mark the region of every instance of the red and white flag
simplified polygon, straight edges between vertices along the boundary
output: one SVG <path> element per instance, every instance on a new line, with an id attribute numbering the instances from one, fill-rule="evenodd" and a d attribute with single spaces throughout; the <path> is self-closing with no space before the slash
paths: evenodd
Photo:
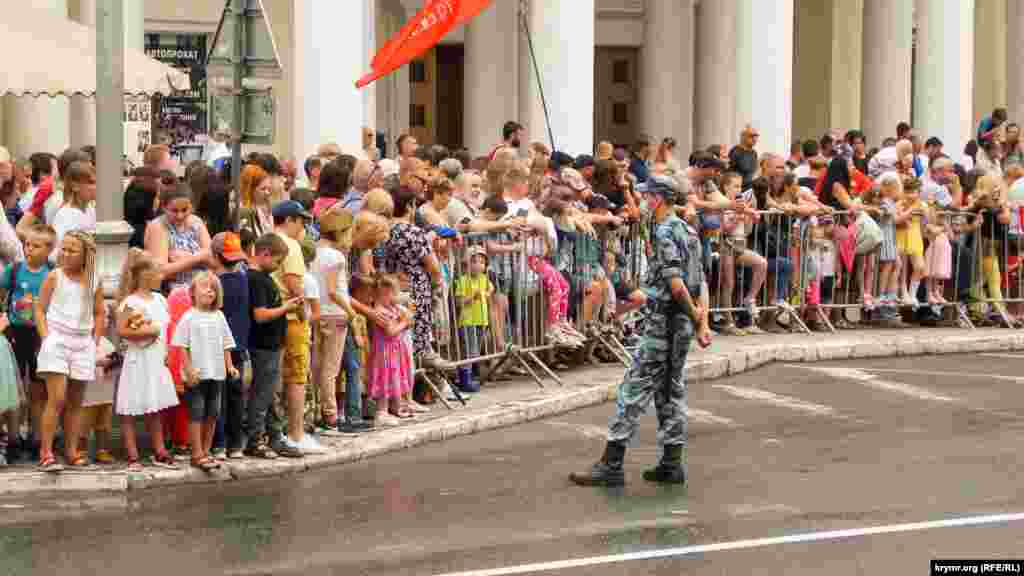
<path id="1" fill-rule="evenodd" d="M 405 65 L 437 44 L 453 29 L 473 18 L 486 8 L 494 0 L 427 0 L 423 9 L 407 22 L 405 26 L 380 49 L 371 62 L 372 71 L 356 81 L 356 87 L 361 88 Z"/>

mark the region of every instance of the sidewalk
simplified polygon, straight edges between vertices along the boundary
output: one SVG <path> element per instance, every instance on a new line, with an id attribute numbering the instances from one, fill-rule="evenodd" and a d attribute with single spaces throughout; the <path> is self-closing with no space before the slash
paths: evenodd
<path id="1" fill-rule="evenodd" d="M 226 463 L 213 475 L 183 465 L 180 470 L 172 471 L 148 468 L 141 473 L 128 473 L 120 466 L 54 475 L 38 472 L 30 465 L 16 465 L 0 471 L 0 495 L 64 492 L 121 492 L 162 486 L 229 481 L 239 479 L 287 475 L 337 464 L 352 462 L 428 443 L 535 420 L 606 402 L 612 398 L 623 373 L 622 365 L 606 365 L 560 373 L 564 387 L 548 379 L 543 390 L 533 381 L 500 382 L 487 386 L 464 407 L 454 402 L 452 411 L 439 404 L 410 424 L 359 435 L 320 436 L 321 443 L 331 448 L 329 453 L 300 459 L 250 460 Z M 748 371 L 774 361 L 805 362 L 896 356 L 1013 350 L 1024 349 L 1024 332 L 1002 329 L 969 330 L 950 328 L 902 329 L 844 331 L 833 335 L 797 334 L 769 337 L 718 337 L 709 350 L 693 350 L 689 356 L 688 381 L 692 385 Z"/>

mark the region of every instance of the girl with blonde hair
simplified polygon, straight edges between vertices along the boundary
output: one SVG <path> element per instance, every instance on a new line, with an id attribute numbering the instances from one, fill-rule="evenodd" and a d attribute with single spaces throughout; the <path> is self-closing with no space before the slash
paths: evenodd
<path id="1" fill-rule="evenodd" d="M 125 359 L 120 375 L 116 396 L 116 412 L 121 418 L 121 427 L 129 470 L 141 470 L 136 432 L 136 418 L 142 415 L 151 439 L 153 451 L 151 462 L 155 467 L 176 468 L 174 461 L 165 448 L 160 411 L 178 404 L 174 383 L 166 365 L 167 349 L 163 336 L 170 319 L 167 302 L 159 292 L 161 277 L 157 261 L 149 254 L 137 248 L 132 248 L 122 269 L 119 287 L 117 314 L 117 330 L 125 348 Z"/>
<path id="2" fill-rule="evenodd" d="M 41 424 L 40 470 L 57 473 L 63 469 L 54 456 L 52 450 L 58 415 L 63 408 L 65 415 L 65 455 L 69 465 L 75 467 L 89 466 L 87 458 L 78 452 L 84 385 L 95 379 L 96 347 L 103 335 L 105 316 L 102 288 L 95 275 L 96 245 L 92 235 L 82 231 L 72 230 L 63 237 L 57 268 L 49 273 L 41 288 L 39 297 L 35 303 L 36 326 L 42 341 L 36 372 L 46 380 L 47 397 Z"/>

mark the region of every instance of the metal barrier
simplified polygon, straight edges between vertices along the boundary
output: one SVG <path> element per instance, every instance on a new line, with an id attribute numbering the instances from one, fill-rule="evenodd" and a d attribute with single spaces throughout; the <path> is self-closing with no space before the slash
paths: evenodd
<path id="1" fill-rule="evenodd" d="M 757 311 L 774 313 L 789 312 L 795 329 L 806 332 L 821 325 L 826 331 L 854 327 L 846 317 L 846 310 L 859 310 L 861 325 L 887 321 L 878 316 L 881 294 L 896 291 L 895 307 L 903 313 L 924 311 L 972 329 L 989 308 L 989 324 L 994 320 L 1007 327 L 1019 325 L 1015 317 L 1024 312 L 1024 280 L 1020 273 L 1020 254 L 1024 238 L 1019 211 L 999 214 L 999 209 L 967 211 L 929 208 L 896 229 L 896 257 L 888 286 L 883 290 L 882 246 L 858 241 L 857 232 L 862 210 L 822 212 L 807 218 L 772 210 L 756 211 L 756 220 L 740 235 L 718 225 L 702 230 L 713 312 L 721 323 L 720 327 L 730 326 L 733 314 Z M 741 215 L 728 210 L 721 215 L 721 223 Z M 915 226 L 920 228 L 916 240 L 909 241 L 905 238 Z"/>
<path id="2" fill-rule="evenodd" d="M 1021 251 L 1020 217 L 1004 224 L 996 214 L 932 209 L 909 220 L 906 227 L 920 226 L 920 246 L 898 252 L 893 273 L 881 265 L 883 246 L 872 244 L 869 225 L 859 209 L 851 211 L 822 211 L 806 217 L 771 209 L 747 213 L 743 232 L 737 235 L 729 221 L 739 215 L 726 211 L 722 216 L 725 227 L 702 229 L 712 313 L 725 320 L 734 314 L 765 313 L 790 316 L 790 330 L 804 332 L 854 327 L 845 316 L 850 309 L 859 311 L 858 323 L 867 325 L 888 320 L 878 316 L 881 294 L 897 291 L 895 307 L 903 313 L 924 310 L 972 329 L 988 307 L 1001 325 L 1016 326 L 1007 306 L 1024 310 L 1024 280 L 1018 270 Z M 624 341 L 623 326 L 643 316 L 644 298 L 638 290 L 650 250 L 646 222 L 598 228 L 596 234 L 558 230 L 556 251 L 542 233 L 518 231 L 467 234 L 437 253 L 444 267 L 445 282 L 434 290 L 434 346 L 460 372 L 478 371 L 481 378 L 491 377 L 510 363 L 543 387 L 546 379 L 564 383 L 540 356 L 568 346 L 552 336 L 563 315 L 585 339 L 575 346 L 584 360 L 598 345 L 628 367 L 631 354 Z M 437 391 L 435 380 L 448 377 L 437 371 L 416 370 Z M 472 254 L 487 254 L 486 270 L 471 261 Z M 916 304 L 906 291 L 921 284 Z M 888 285 L 882 287 L 884 269 Z"/>
<path id="3" fill-rule="evenodd" d="M 794 305 L 801 302 L 799 296 L 802 292 L 793 289 L 804 285 L 799 274 L 807 268 L 799 265 L 800 257 L 808 252 L 800 241 L 800 220 L 791 215 L 777 210 L 763 210 L 743 213 L 727 211 L 719 215 L 701 213 L 705 268 L 710 293 L 711 311 L 722 328 L 735 327 L 734 314 L 745 314 L 751 317 L 751 326 L 756 326 L 758 313 L 766 312 L 776 317 L 786 314 L 796 330 L 809 332 Z"/>

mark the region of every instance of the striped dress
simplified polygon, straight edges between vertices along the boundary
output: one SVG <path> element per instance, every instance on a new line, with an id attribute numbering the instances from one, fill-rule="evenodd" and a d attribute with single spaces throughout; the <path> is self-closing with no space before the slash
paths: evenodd
<path id="1" fill-rule="evenodd" d="M 893 262 L 897 260 L 898 255 L 896 237 L 896 227 L 895 222 L 896 206 L 894 201 L 887 199 L 881 201 L 881 206 L 882 214 L 880 215 L 878 224 L 882 234 L 882 240 L 879 259 L 880 262 Z"/>

